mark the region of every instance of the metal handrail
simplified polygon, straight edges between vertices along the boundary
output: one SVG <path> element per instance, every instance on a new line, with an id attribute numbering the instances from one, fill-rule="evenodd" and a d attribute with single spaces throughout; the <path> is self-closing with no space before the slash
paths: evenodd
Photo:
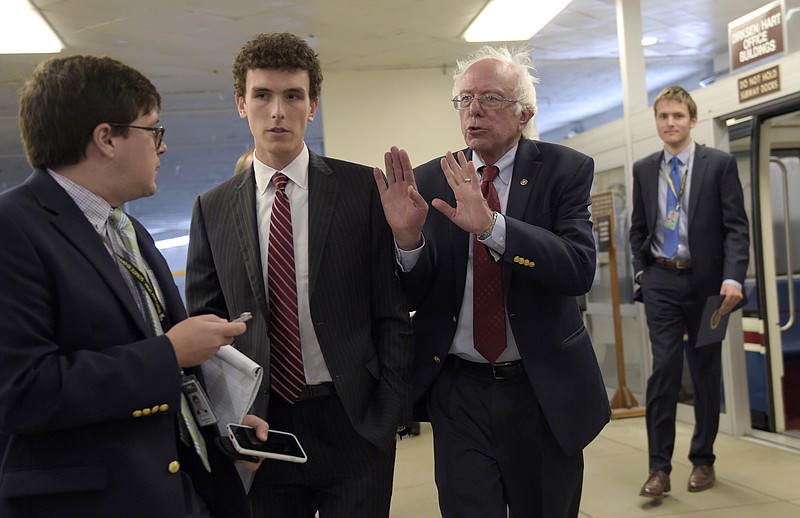
<path id="1" fill-rule="evenodd" d="M 793 272 L 791 234 L 790 230 L 791 224 L 789 203 L 788 172 L 786 167 L 779 158 L 771 157 L 769 162 L 777 165 L 781 171 L 783 183 L 783 195 L 784 231 L 786 247 L 786 258 L 787 292 L 789 307 L 789 317 L 786 323 L 782 325 L 778 323 L 780 329 L 783 333 L 793 327 L 795 319 L 795 300 L 794 295 Z"/>

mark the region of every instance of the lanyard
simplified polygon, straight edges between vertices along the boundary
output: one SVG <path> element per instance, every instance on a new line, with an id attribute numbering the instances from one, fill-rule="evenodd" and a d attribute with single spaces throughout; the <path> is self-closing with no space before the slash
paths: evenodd
<path id="1" fill-rule="evenodd" d="M 695 150 L 695 144 L 696 143 L 692 142 L 692 146 L 687 163 L 685 172 L 680 176 L 682 176 L 680 188 L 680 192 L 676 192 L 675 186 L 669 173 L 666 176 L 667 183 L 673 194 L 676 198 L 676 204 L 675 209 L 676 211 L 680 209 L 682 198 L 685 188 L 688 175 L 688 169 L 694 154 Z"/>
<path id="2" fill-rule="evenodd" d="M 115 252 L 114 253 L 115 257 L 130 273 L 133 278 L 138 282 L 139 282 L 152 302 L 156 313 L 159 319 L 159 322 L 163 322 L 165 315 L 163 308 L 153 287 L 146 275 L 139 271 L 132 263 Z"/>
<path id="3" fill-rule="evenodd" d="M 140 283 L 152 303 L 159 320 L 159 323 L 163 323 L 166 316 L 163 307 L 153 286 L 146 275 L 137 268 L 129 261 L 117 253 L 108 238 L 102 233 L 98 231 L 98 234 L 106 245 L 107 248 L 117 260 L 121 264 L 126 268 L 131 275 L 133 279 Z"/>

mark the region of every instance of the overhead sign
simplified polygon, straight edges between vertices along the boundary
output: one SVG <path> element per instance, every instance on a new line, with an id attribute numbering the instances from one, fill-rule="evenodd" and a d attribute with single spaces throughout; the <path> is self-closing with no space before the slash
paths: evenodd
<path id="1" fill-rule="evenodd" d="M 784 6 L 782 0 L 777 0 L 740 18 L 728 24 L 729 51 L 731 64 L 730 69 L 732 71 L 777 55 L 784 51 Z"/>
<path id="2" fill-rule="evenodd" d="M 779 65 L 775 65 L 767 69 L 738 79 L 738 85 L 739 99 L 740 103 L 772 93 L 780 91 L 780 72 Z"/>

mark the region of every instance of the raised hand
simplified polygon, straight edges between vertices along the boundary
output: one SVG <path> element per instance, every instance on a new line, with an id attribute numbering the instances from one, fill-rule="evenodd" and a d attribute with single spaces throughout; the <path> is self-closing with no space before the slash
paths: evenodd
<path id="1" fill-rule="evenodd" d="M 429 206 L 418 192 L 414 175 L 410 160 L 406 151 L 393 146 L 384 156 L 386 175 L 378 168 L 374 168 L 374 176 L 380 195 L 384 213 L 394 235 L 395 240 L 399 248 L 405 250 L 411 250 L 418 247 L 422 244 L 422 229 L 428 213 Z"/>
<path id="2" fill-rule="evenodd" d="M 448 183 L 454 193 L 457 205 L 453 207 L 443 200 L 439 199 L 432 200 L 432 205 L 441 212 L 458 226 L 466 231 L 478 234 L 488 229 L 492 225 L 493 215 L 480 189 L 480 179 L 472 161 L 468 161 L 463 152 L 458 152 L 457 158 L 449 151 L 441 161 L 441 167 Z"/>

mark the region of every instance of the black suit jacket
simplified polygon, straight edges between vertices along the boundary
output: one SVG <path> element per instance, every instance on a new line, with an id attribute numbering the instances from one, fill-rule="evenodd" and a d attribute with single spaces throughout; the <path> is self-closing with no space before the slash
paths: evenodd
<path id="1" fill-rule="evenodd" d="M 506 249 L 502 259 L 507 314 L 530 382 L 555 437 L 568 456 L 577 453 L 592 440 L 609 420 L 610 410 L 602 376 L 575 297 L 589 291 L 594 276 L 596 256 L 588 209 L 593 172 L 593 159 L 564 146 L 521 139 L 517 150 L 506 213 L 507 230 Z M 424 230 L 426 244 L 417 265 L 402 277 L 405 292 L 414 311 L 415 354 L 413 373 L 414 399 L 424 403 L 425 395 L 442 367 L 455 333 L 464 291 L 470 236 L 433 208 L 428 215 Z M 454 206 L 455 201 L 437 159 L 415 169 L 419 191 L 427 202 L 439 197 Z M 416 406 L 419 419 L 425 419 L 423 403 Z M 468 149 L 464 152 L 470 160 L 473 153 Z"/>
<path id="2" fill-rule="evenodd" d="M 382 450 L 393 448 L 397 425 L 411 422 L 408 370 L 411 359 L 411 329 L 393 258 L 393 243 L 370 168 L 309 153 L 309 271 L 310 309 L 320 347 L 340 399 L 351 421 L 360 434 Z M 254 405 L 255 414 L 266 417 L 269 398 L 269 377 L 268 304 L 259 245 L 254 169 L 247 170 L 197 198 L 193 213 L 187 272 L 186 293 L 190 314 L 212 313 L 227 318 L 248 310 L 254 315 L 245 334 L 237 337 L 236 347 L 265 368 L 262 390 Z"/>
<path id="3" fill-rule="evenodd" d="M 244 492 L 234 467 L 214 445 L 215 427 L 204 428 L 213 470 L 209 475 L 202 467 L 198 457 L 177 439 L 176 414 L 180 407 L 180 370 L 167 336 L 155 336 L 143 318 L 117 266 L 98 235 L 74 201 L 43 169 L 36 169 L 23 185 L 0 195 L 0 405 L 0 432 L 4 446 L 0 476 L 0 517 L 59 516 L 184 516 L 183 472 L 191 474 L 195 486 L 215 515 L 233 517 L 250 515 Z M 184 308 L 168 267 L 147 231 L 133 219 L 141 251 L 161 287 L 169 325 L 185 318 Z M 171 473 L 175 461 L 179 461 L 182 471 Z"/>
<path id="4" fill-rule="evenodd" d="M 688 209 L 688 244 L 692 260 L 693 279 L 700 300 L 719 293 L 723 279 L 731 279 L 743 283 L 746 275 L 749 258 L 749 239 L 748 222 L 744 207 L 742 190 L 735 158 L 728 153 L 698 144 L 695 149 Z M 651 246 L 658 216 L 658 182 L 663 150 L 636 162 L 633 169 L 633 208 L 630 232 L 630 242 L 635 272 L 645 271 L 654 259 Z"/>

